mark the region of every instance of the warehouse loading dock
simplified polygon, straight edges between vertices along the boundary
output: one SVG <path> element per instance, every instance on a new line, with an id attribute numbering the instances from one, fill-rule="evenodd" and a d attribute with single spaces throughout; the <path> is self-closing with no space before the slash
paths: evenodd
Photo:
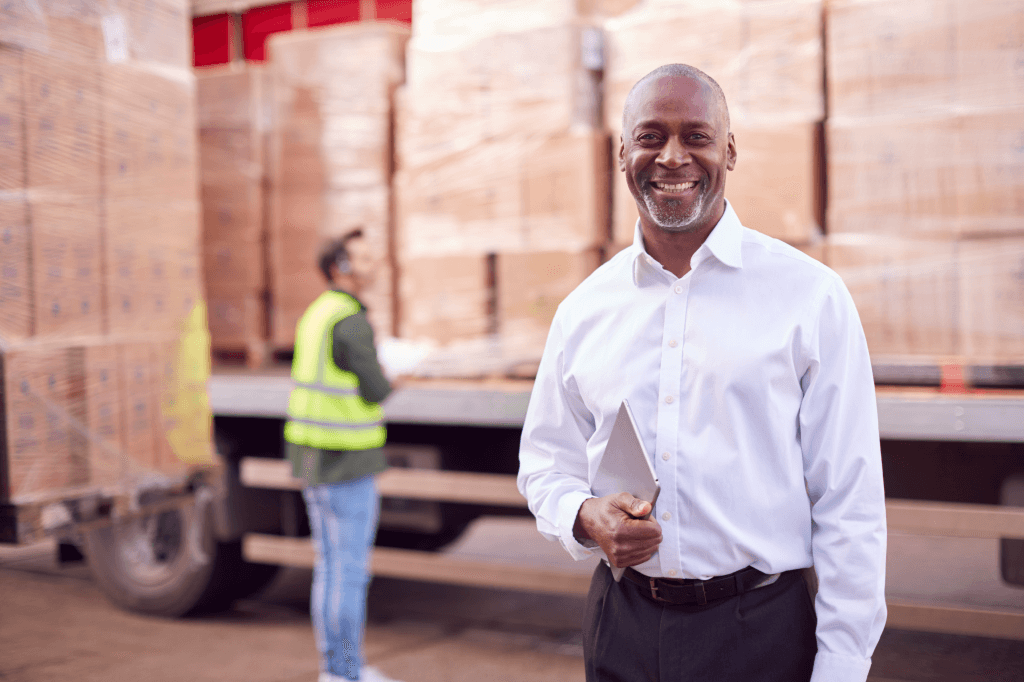
<path id="1" fill-rule="evenodd" d="M 408 15 L 383 25 L 385 2 L 355 2 L 345 27 L 319 25 L 325 3 L 192 2 L 194 36 L 212 30 L 225 41 L 194 78 L 188 67 L 188 4 L 169 0 L 149 15 L 141 3 L 116 3 L 123 20 L 103 24 L 98 13 L 56 17 L 47 26 L 5 20 L 0 30 L 3 98 L 4 132 L 19 162 L 1 166 L 4 294 L 0 302 L 5 398 L 4 540 L 58 533 L 76 541 L 106 524 L 158 517 L 199 500 L 213 509 L 210 541 L 241 576 L 243 537 L 285 538 L 252 558 L 307 561 L 299 504 L 268 489 L 242 486 L 249 457 L 280 458 L 279 428 L 290 385 L 285 368 L 297 316 L 320 289 L 309 253 L 320 238 L 345 232 L 358 218 L 380 247 L 382 280 L 370 303 L 379 334 L 428 340 L 441 350 L 432 363 L 411 374 L 386 407 L 395 442 L 435 448 L 430 472 L 396 474 L 393 500 L 410 499 L 409 484 L 433 492 L 418 510 L 442 523 L 395 531 L 393 545 L 432 545 L 451 540 L 480 510 L 448 496 L 467 475 L 494 486 L 473 504 L 524 515 L 507 492 L 532 374 L 554 306 L 593 268 L 630 242 L 635 215 L 611 168 L 622 97 L 635 78 L 676 53 L 638 55 L 631 47 L 649 30 L 676 31 L 686 56 L 719 77 L 733 106 L 742 159 L 729 196 L 742 217 L 837 269 L 855 296 L 873 353 L 889 488 L 915 501 L 891 500 L 891 520 L 931 532 L 1021 538 L 1018 515 L 996 504 L 1024 505 L 1015 488 L 1023 471 L 1021 248 L 1019 129 L 1019 3 L 844 2 L 722 3 L 715 45 L 684 28 L 692 2 L 407 2 Z M 1020 613 L 1002 614 L 985 626 L 968 614 L 946 614 L 950 629 L 1020 637 Z M 194 377 L 169 363 L 184 338 L 217 363 L 207 382 L 204 359 Z M 51 438 L 46 474 L 27 474 L 16 446 Z M 84 68 L 38 47 L 57 36 L 92 55 Z M 183 441 L 193 460 L 212 459 L 211 418 L 222 466 L 196 476 L 180 463 Z M 66 427 L 16 434 L 24 410 Z M 424 575 L 436 575 L 438 557 L 395 553 Z M 203 289 L 208 321 L 180 333 Z M 173 403 L 180 439 L 157 417 Z M 908 625 L 928 611 L 892 611 Z M 154 234 L 169 260 L 153 259 Z M 145 329 L 163 328 L 167 336 L 138 338 Z M 533 10 L 541 25 L 516 24 Z M 42 99 L 46 83 L 64 99 Z M 22 384 L 38 400 L 18 401 Z M 781 190 L 764 192 L 767 177 Z"/>

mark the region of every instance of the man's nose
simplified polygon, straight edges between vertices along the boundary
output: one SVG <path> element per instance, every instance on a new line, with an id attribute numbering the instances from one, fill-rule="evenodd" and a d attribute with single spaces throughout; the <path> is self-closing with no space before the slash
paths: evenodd
<path id="1" fill-rule="evenodd" d="M 677 168 L 686 163 L 689 159 L 689 154 L 687 148 L 680 140 L 673 136 L 667 140 L 657 159 L 658 163 L 668 168 Z"/>

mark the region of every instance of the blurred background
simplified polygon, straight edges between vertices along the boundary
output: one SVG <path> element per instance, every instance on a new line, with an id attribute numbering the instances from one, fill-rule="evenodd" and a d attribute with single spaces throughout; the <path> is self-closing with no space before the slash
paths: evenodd
<path id="1" fill-rule="evenodd" d="M 616 165 L 623 100 L 634 82 L 661 63 L 684 62 L 710 73 L 726 92 L 739 156 L 725 193 L 745 225 L 791 244 L 839 272 L 850 289 L 864 324 L 875 370 L 890 521 L 890 617 L 873 680 L 1024 680 L 1024 222 L 1024 0 L 7 0 L 0 7 L 0 535 L 0 580 L 29 595 L 56 581 L 87 617 L 129 626 L 138 615 L 215 614 L 233 628 L 280 618 L 311 676 L 315 662 L 303 599 L 311 557 L 303 504 L 283 462 L 281 435 L 296 322 L 325 286 L 314 261 L 321 242 L 361 226 L 376 260 L 374 283 L 363 295 L 388 372 L 402 383 L 387 406 L 391 444 L 371 618 L 400 627 L 371 629 L 372 660 L 409 679 L 582 679 L 576 621 L 591 566 L 576 566 L 538 537 L 512 481 L 520 426 L 548 327 L 559 302 L 594 269 L 632 242 L 636 207 Z M 62 618 L 27 627 L 44 604 L 63 610 L 53 594 L 0 603 L 0 636 L 26 652 L 0 674 L 12 680 L 54 679 L 56 673 L 121 679 L 113 662 L 88 674 L 69 653 L 63 668 L 46 668 L 47 634 Z M 446 653 L 388 659 L 408 642 L 413 633 L 499 632 L 501 666 L 487 644 L 478 669 Z M 191 671 L 195 679 L 307 679 L 269 665 Z M 74 592 L 87 583 L 129 612 L 100 614 L 104 604 Z M 474 648 L 457 637 L 443 646 Z M 117 638 L 96 645 L 117 651 Z"/>

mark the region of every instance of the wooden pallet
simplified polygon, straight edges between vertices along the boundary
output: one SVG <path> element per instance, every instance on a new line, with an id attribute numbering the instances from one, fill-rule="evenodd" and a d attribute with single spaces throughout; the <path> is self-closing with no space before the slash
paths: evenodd
<path id="1" fill-rule="evenodd" d="M 249 369 L 260 369 L 266 367 L 273 362 L 274 353 L 267 341 L 260 339 L 253 339 L 244 343 L 236 344 L 219 344 L 211 347 L 211 356 L 213 364 L 219 366 L 232 366 L 245 367 Z"/>

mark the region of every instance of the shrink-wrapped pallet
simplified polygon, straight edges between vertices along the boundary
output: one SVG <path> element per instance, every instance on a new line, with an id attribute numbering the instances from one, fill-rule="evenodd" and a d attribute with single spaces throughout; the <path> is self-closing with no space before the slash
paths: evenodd
<path id="1" fill-rule="evenodd" d="M 339 237 L 359 227 L 375 260 L 373 282 L 362 293 L 371 323 L 379 334 L 392 334 L 394 298 L 391 248 L 392 104 L 394 90 L 404 79 L 403 50 L 409 30 L 390 24 L 364 23 L 334 28 L 274 36 L 269 43 L 274 122 L 271 149 L 273 174 L 270 185 L 269 256 L 270 260 L 271 340 L 276 347 L 291 347 L 299 317 L 327 285 L 317 266 L 317 252 L 326 239 Z"/>
<path id="2" fill-rule="evenodd" d="M 828 88 L 830 117 L 955 114 L 976 109 L 1024 106 L 1024 86 L 1019 55 L 1024 39 L 1024 13 L 1018 0 L 900 0 L 829 0 L 826 19 Z"/>
<path id="3" fill-rule="evenodd" d="M 973 364 L 1024 366 L 1024 236 L 1015 236 L 980 240 L 964 240 L 958 246 L 957 259 L 960 325 L 964 356 L 970 359 Z"/>
<path id="4" fill-rule="evenodd" d="M 559 251 L 499 254 L 496 263 L 497 284 L 495 310 L 498 327 L 507 347 L 534 350 L 536 360 L 541 356 L 536 351 L 543 348 L 549 329 L 558 305 L 600 264 L 600 255 L 597 248 L 578 252 Z"/>
<path id="5" fill-rule="evenodd" d="M 851 290 L 864 319 L 872 355 L 954 356 L 966 364 L 1020 364 L 1024 358 L 1024 333 L 1020 306 L 1022 214 L 1024 163 L 1020 153 L 1024 124 L 1024 85 L 1018 58 L 1024 46 L 1024 13 L 1019 2 L 998 1 L 983 3 L 954 0 L 887 2 L 880 0 L 833 0 L 826 7 L 829 120 L 827 125 L 829 264 L 847 278 L 853 250 L 866 262 L 887 263 L 877 278 L 859 277 Z M 888 311 L 884 324 L 872 331 L 878 309 Z"/>
<path id="6" fill-rule="evenodd" d="M 824 115 L 821 20 L 822 0 L 773 1 L 729 0 L 647 0 L 606 22 L 605 119 L 612 130 L 614 147 L 618 152 L 623 108 L 628 92 L 640 78 L 662 64 L 685 63 L 705 71 L 721 85 L 727 100 L 738 153 L 737 168 L 728 175 L 725 194 L 746 226 L 798 245 L 815 242 L 820 236 L 820 151 L 818 127 Z M 637 214 L 635 204 L 621 173 L 615 174 L 613 236 L 618 245 L 631 243 Z"/>
<path id="7" fill-rule="evenodd" d="M 831 233 L 898 234 L 902 236 L 918 235 L 924 238 L 952 238 L 1024 232 L 1024 216 L 1019 209 L 1024 203 L 1024 158 L 1019 151 L 1024 130 L 1024 107 L 1005 107 L 958 114 L 900 115 L 836 118 L 827 123 L 829 171 L 829 227 Z"/>
<path id="8" fill-rule="evenodd" d="M 265 191 L 269 179 L 266 151 L 270 130 L 270 92 L 266 71 L 258 65 L 232 65 L 201 70 L 197 73 L 199 136 L 204 263 L 203 272 L 207 295 L 211 341 L 214 351 L 244 352 L 250 364 L 260 364 L 267 335 L 265 302 L 267 285 Z"/>
<path id="9" fill-rule="evenodd" d="M 870 351 L 875 359 L 892 359 L 896 361 L 907 356 L 950 357 L 960 352 L 957 310 L 957 293 L 956 242 L 949 240 L 927 240 L 888 235 L 836 234 L 827 237 L 825 260 L 843 279 L 853 298 L 862 322 Z"/>
<path id="10" fill-rule="evenodd" d="M 167 485 L 184 481 L 186 463 L 210 463 L 212 456 L 210 411 L 205 391 L 209 348 L 199 271 L 194 79 L 189 64 L 188 6 L 183 0 L 99 0 L 87 3 L 9 1 L 0 10 L 0 399 L 0 502 L 17 505 L 129 491 L 141 481 Z"/>
<path id="11" fill-rule="evenodd" d="M 395 179 L 397 206 L 396 240 L 400 283 L 400 332 L 403 337 L 446 343 L 481 341 L 448 368 L 457 373 L 483 371 L 482 367 L 539 355 L 552 308 L 596 266 L 596 249 L 607 242 L 609 145 L 600 123 L 599 73 L 601 66 L 601 41 L 596 19 L 621 11 L 621 3 L 589 3 L 587 8 L 572 0 L 513 2 L 506 0 L 421 1 L 414 6 L 413 34 L 409 44 L 407 84 L 402 88 L 396 124 L 397 170 Z M 446 264 L 461 264 L 467 273 L 485 273 L 486 277 L 473 277 L 473 286 L 451 288 L 422 274 Z M 522 272 L 541 273 L 550 270 L 532 289 L 520 287 Z M 482 354 L 477 365 L 464 360 L 474 353 Z M 458 311 L 459 324 L 451 324 L 452 311 Z M 566 261 L 551 269 L 552 259 Z"/>

